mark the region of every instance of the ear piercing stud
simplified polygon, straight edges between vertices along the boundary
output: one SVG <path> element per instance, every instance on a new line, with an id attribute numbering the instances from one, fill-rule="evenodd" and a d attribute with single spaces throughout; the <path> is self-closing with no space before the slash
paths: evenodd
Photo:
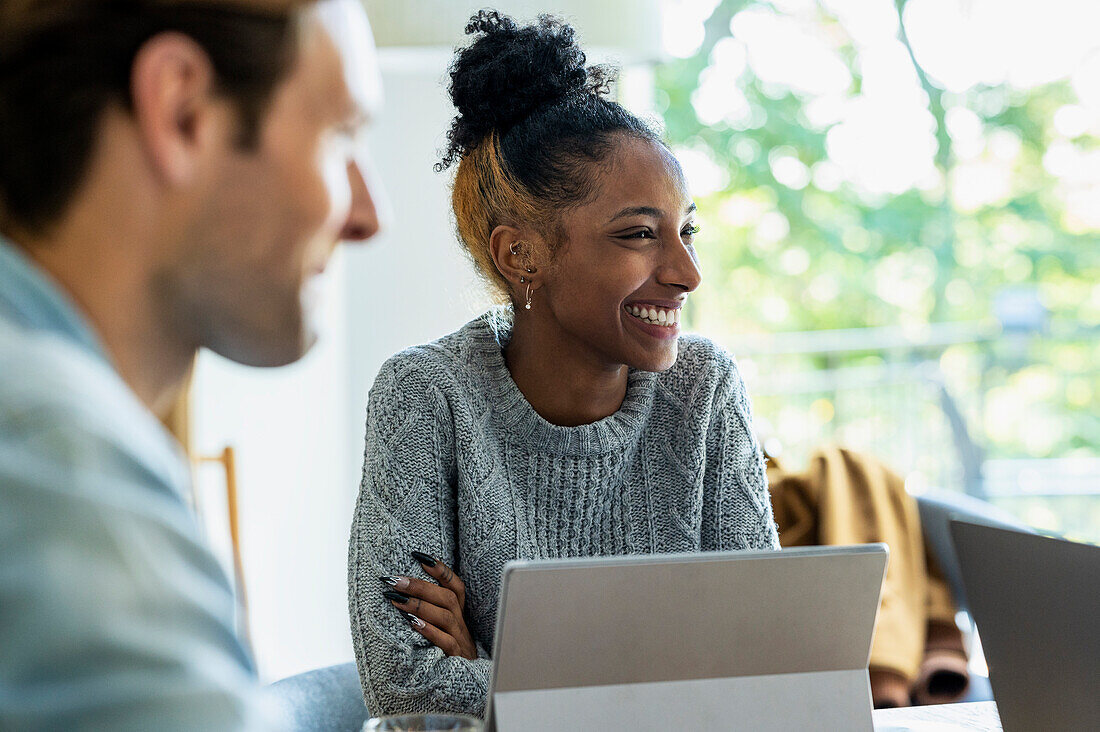
<path id="1" fill-rule="evenodd" d="M 527 284 L 526 293 L 525 309 L 530 310 L 532 306 L 531 289 L 531 279 L 522 275 L 519 279 L 519 284 Z M 512 255 L 518 255 L 517 247 L 521 242 L 514 242 L 509 245 L 509 250 Z M 525 271 L 528 275 L 532 274 L 536 271 L 529 266 L 525 266 Z"/>

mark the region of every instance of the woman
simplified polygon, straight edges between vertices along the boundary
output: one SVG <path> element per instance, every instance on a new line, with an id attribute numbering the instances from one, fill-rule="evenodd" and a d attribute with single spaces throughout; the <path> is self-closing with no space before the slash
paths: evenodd
<path id="1" fill-rule="evenodd" d="M 692 242 L 698 228 L 679 164 L 652 130 L 607 97 L 607 78 L 599 69 L 588 69 L 571 27 L 549 18 L 524 28 L 493 12 L 482 11 L 465 29 L 477 39 L 456 55 L 450 92 L 458 112 L 440 170 L 458 162 L 452 198 L 460 238 L 484 277 L 513 307 L 490 312 L 438 341 L 400 353 L 384 364 L 369 397 L 364 475 L 352 531 L 348 574 L 352 631 L 368 709 L 373 713 L 449 711 L 483 714 L 502 566 L 511 559 L 778 547 L 761 454 L 752 434 L 749 401 L 733 359 L 707 340 L 679 335 L 680 312 L 701 278 Z"/>

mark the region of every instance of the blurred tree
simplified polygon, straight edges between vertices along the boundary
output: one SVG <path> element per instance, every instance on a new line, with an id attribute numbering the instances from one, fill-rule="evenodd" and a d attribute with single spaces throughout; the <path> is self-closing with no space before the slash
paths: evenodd
<path id="1" fill-rule="evenodd" d="M 889 8 L 893 35 L 873 42 L 830 2 L 758 2 L 721 0 L 705 24 L 702 43 L 694 54 L 658 67 L 658 102 L 668 135 L 695 186 L 704 230 L 697 242 L 707 281 L 693 300 L 692 323 L 736 349 L 739 336 L 753 333 L 1000 320 L 1007 336 L 991 343 L 954 346 L 937 355 L 957 393 L 968 394 L 967 413 L 992 457 L 1055 457 L 1100 455 L 1100 273 L 1100 123 L 1072 124 L 1082 107 L 1068 78 L 1029 86 L 978 83 L 953 92 L 923 68 L 907 32 L 907 0 L 881 0 Z M 852 353 L 837 357 L 809 356 L 808 366 L 819 368 L 878 362 L 882 354 Z M 783 70 L 800 65 L 807 80 Z M 1095 167 L 1083 178 L 1080 166 Z M 884 66 L 895 75 L 884 81 Z"/>

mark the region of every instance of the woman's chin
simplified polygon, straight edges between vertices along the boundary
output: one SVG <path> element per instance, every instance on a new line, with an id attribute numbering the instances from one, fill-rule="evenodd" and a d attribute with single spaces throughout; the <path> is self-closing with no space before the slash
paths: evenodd
<path id="1" fill-rule="evenodd" d="M 633 358 L 627 365 L 636 370 L 655 372 L 662 372 L 672 368 L 677 359 L 678 350 L 676 341 L 671 341 L 666 347 L 659 349 L 649 349 Z"/>
<path id="2" fill-rule="evenodd" d="M 643 371 L 660 372 L 668 370 L 675 364 L 678 353 L 678 338 L 680 331 L 679 324 L 670 326 L 646 323 L 623 313 L 622 318 L 626 321 L 624 334 L 630 344 L 630 358 L 626 362 L 629 367 Z"/>

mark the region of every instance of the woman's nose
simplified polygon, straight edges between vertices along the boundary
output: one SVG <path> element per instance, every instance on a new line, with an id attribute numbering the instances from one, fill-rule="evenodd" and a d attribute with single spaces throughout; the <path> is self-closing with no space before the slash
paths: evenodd
<path id="1" fill-rule="evenodd" d="M 666 250 L 665 260 L 658 276 L 659 282 L 674 286 L 686 292 L 691 292 L 698 288 L 702 279 L 702 274 L 694 250 L 677 238 Z"/>

